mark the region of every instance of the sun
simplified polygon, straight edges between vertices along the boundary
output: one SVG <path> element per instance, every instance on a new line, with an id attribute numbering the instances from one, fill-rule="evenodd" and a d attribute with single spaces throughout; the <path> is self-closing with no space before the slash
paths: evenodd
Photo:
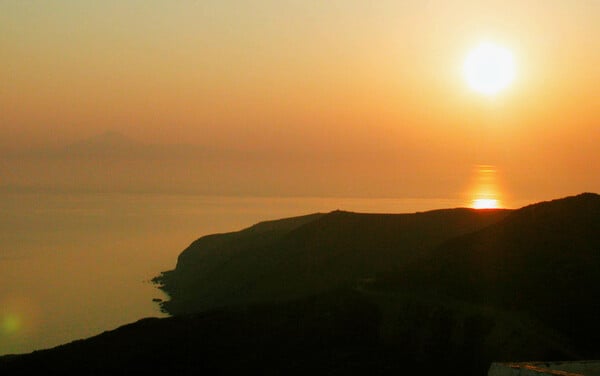
<path id="1" fill-rule="evenodd" d="M 479 45 L 469 52 L 464 63 L 463 72 L 468 85 L 474 90 L 480 93 L 491 96 L 496 94 L 510 85 L 515 78 L 516 70 L 514 59 L 511 51 L 501 46 L 488 42 L 484 42 Z"/>

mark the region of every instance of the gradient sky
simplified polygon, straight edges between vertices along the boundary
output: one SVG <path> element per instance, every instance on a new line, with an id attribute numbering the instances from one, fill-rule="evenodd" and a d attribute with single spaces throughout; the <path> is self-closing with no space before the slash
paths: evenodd
<path id="1" fill-rule="evenodd" d="M 142 143 L 195 144 L 217 150 L 252 154 L 253 165 L 234 162 L 198 175 L 197 179 L 224 179 L 214 189 L 237 194 L 382 196 L 389 197 L 458 197 L 473 188 L 477 166 L 493 166 L 505 202 L 546 199 L 600 188 L 600 0 L 405 1 L 307 0 L 84 1 L 76 0 L 34 1 L 7 0 L 0 2 L 0 151 L 66 145 L 112 129 Z M 507 90 L 491 98 L 476 93 L 467 86 L 461 72 L 466 54 L 481 41 L 491 41 L 512 50 L 517 66 L 516 80 Z M 18 176 L 14 159 L 0 166 L 5 175 Z M 181 182 L 189 175 L 171 169 Z M 32 182 L 17 178 L 15 183 Z"/>

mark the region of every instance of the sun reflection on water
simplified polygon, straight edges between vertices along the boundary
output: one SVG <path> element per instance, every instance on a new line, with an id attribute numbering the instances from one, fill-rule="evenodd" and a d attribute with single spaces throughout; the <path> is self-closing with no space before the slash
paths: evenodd
<path id="1" fill-rule="evenodd" d="M 498 200 L 494 199 L 486 198 L 479 198 L 473 200 L 473 204 L 472 207 L 476 209 L 492 209 L 499 208 L 499 204 Z"/>
<path id="2" fill-rule="evenodd" d="M 490 209 L 501 208 L 502 204 L 500 198 L 500 190 L 498 186 L 496 175 L 497 171 L 496 167 L 492 165 L 477 165 L 475 171 L 475 181 L 472 189 L 469 195 L 471 198 L 471 207 L 475 209 Z"/>

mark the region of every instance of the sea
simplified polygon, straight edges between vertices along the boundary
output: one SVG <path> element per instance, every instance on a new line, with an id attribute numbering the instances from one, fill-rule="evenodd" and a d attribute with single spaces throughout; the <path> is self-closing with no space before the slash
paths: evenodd
<path id="1" fill-rule="evenodd" d="M 169 299 L 150 282 L 159 272 L 174 269 L 179 254 L 193 241 L 203 235 L 241 230 L 261 221 L 335 210 L 344 210 L 357 212 L 406 213 L 435 209 L 465 206 L 459 199 L 399 199 L 291 197 L 230 197 L 170 194 L 130 193 L 76 193 L 0 192 L 0 355 L 26 353 L 93 336 L 146 317 L 164 317 L 154 299 Z"/>

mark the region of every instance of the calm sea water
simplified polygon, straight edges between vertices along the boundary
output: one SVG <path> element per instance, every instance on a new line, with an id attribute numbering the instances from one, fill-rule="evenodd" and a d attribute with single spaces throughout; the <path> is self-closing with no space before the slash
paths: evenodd
<path id="1" fill-rule="evenodd" d="M 172 269 L 180 252 L 195 239 L 206 234 L 239 230 L 260 221 L 339 209 L 362 212 L 413 212 L 445 207 L 464 206 L 459 200 L 417 199 L 274 198 L 249 198 L 135 194 L 74 194 L 2 193 L 0 197 L 0 354 L 30 352 L 98 334 L 144 317 L 162 315 L 152 298 L 166 298 L 148 281 L 161 271 Z"/>

